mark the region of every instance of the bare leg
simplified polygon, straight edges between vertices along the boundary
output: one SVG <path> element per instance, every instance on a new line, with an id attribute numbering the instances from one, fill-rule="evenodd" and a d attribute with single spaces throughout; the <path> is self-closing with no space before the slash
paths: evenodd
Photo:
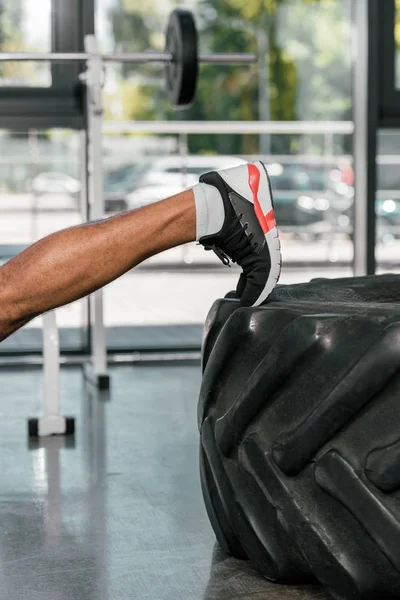
<path id="1" fill-rule="evenodd" d="M 70 303 L 91 293 L 116 279 L 147 258 L 168 249 L 196 239 L 196 216 L 193 192 L 189 190 L 177 195 L 139 210 L 126 213 L 101 221 L 70 228 L 51 235 L 34 244 L 0 268 L 0 342 L 35 317 L 51 309 Z"/>

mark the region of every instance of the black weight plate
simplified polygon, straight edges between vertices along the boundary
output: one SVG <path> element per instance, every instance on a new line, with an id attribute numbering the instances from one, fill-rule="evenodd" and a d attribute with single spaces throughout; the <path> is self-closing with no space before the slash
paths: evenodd
<path id="1" fill-rule="evenodd" d="M 171 14 L 169 20 L 166 35 L 166 52 L 171 54 L 173 58 L 171 62 L 166 64 L 165 71 L 166 86 L 167 96 L 170 103 L 177 107 L 182 107 L 190 105 L 194 100 L 196 91 L 198 74 L 198 47 L 197 32 L 194 18 L 191 12 L 183 9 L 175 9 Z"/>

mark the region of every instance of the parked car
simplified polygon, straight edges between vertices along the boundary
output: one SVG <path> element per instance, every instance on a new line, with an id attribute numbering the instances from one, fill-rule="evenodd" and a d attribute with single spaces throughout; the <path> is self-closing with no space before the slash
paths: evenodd
<path id="1" fill-rule="evenodd" d="M 275 212 L 278 225 L 282 230 L 286 229 L 298 235 L 316 238 L 321 237 L 334 230 L 337 217 L 351 205 L 354 192 L 353 187 L 344 181 L 346 172 L 338 165 L 327 166 L 304 162 L 294 162 L 289 160 L 265 165 L 270 175 L 274 198 Z"/>
<path id="2" fill-rule="evenodd" d="M 302 210 L 312 214 L 319 212 L 324 219 L 331 224 L 331 232 L 346 233 L 351 239 L 353 237 L 354 209 L 354 175 L 351 170 L 347 169 L 343 178 L 339 177 L 333 172 L 332 183 L 329 187 L 336 193 L 332 196 L 327 196 L 329 203 L 324 199 L 320 200 L 306 196 L 299 196 L 298 202 Z M 400 179 L 392 170 L 390 165 L 378 165 L 378 191 L 375 206 L 377 225 L 377 240 L 384 244 L 400 237 L 400 199 L 399 195 L 400 187 Z"/>
<path id="3" fill-rule="evenodd" d="M 348 197 L 351 192 L 352 187 L 343 182 L 342 170 L 336 165 L 330 168 L 313 164 L 294 162 L 288 160 L 266 164 L 270 176 L 274 195 L 275 211 L 278 224 L 281 229 L 285 228 L 308 233 L 313 236 L 319 236 L 332 229 L 334 220 L 332 214 L 344 210 L 351 202 Z M 106 210 L 115 210 L 136 209 L 177 193 L 197 183 L 200 175 L 208 171 L 226 168 L 246 162 L 240 158 L 227 156 L 172 156 L 141 164 L 123 167 L 109 176 L 106 186 Z"/>
<path id="4" fill-rule="evenodd" d="M 45 172 L 38 175 L 33 179 L 31 187 L 32 187 L 32 192 L 38 196 L 48 194 L 56 194 L 54 195 L 65 194 L 76 198 L 79 196 L 81 189 L 81 183 L 74 178 L 64 173 L 55 171 L 51 172 Z"/>

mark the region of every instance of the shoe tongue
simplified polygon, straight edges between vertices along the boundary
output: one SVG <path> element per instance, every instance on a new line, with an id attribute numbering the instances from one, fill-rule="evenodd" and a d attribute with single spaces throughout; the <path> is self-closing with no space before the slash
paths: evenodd
<path id="1" fill-rule="evenodd" d="M 217 245 L 220 245 L 221 239 L 219 232 L 216 234 L 201 237 L 199 240 L 199 243 L 206 247 L 210 249 Z"/>

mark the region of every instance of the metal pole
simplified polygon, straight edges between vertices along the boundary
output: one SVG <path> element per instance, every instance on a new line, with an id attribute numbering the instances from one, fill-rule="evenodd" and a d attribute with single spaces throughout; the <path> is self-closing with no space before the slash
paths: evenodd
<path id="1" fill-rule="evenodd" d="M 182 189 L 186 189 L 188 186 L 188 173 L 187 169 L 188 155 L 188 137 L 187 133 L 179 133 L 179 152 L 181 159 L 182 157 L 181 172 L 182 178 L 181 183 Z M 192 262 L 191 257 L 191 244 L 185 244 L 181 246 L 182 260 L 184 263 L 188 264 Z"/>
<path id="2" fill-rule="evenodd" d="M 79 210 L 82 222 L 87 222 L 89 219 L 89 191 L 88 180 L 89 176 L 88 153 L 88 143 L 86 130 L 81 130 L 79 133 L 79 152 L 80 160 L 79 158 L 80 178 L 81 188 L 79 200 L 80 204 Z"/>
<path id="3" fill-rule="evenodd" d="M 269 121 L 271 117 L 270 112 L 270 97 L 269 54 L 269 43 L 267 29 L 266 19 L 263 19 L 262 26 L 256 28 L 256 35 L 258 47 L 258 94 L 259 120 L 264 122 Z M 267 156 L 271 154 L 270 144 L 270 136 L 265 133 L 260 133 L 260 155 Z"/>
<path id="4" fill-rule="evenodd" d="M 127 121 L 123 122 L 113 121 L 106 121 L 103 127 L 103 132 L 110 134 L 127 133 L 140 133 L 177 134 L 181 133 L 196 134 L 212 133 L 217 134 L 230 134 L 234 133 L 245 134 L 258 134 L 262 133 L 277 134 L 322 135 L 328 132 L 345 135 L 354 133 L 354 124 L 349 121 L 321 121 L 317 122 L 301 121 L 270 121 L 266 122 L 252 121 Z"/>
<path id="5" fill-rule="evenodd" d="M 89 215 L 91 220 L 101 220 L 104 216 L 103 160 L 102 155 L 102 124 L 103 107 L 102 96 L 103 64 L 101 55 L 97 53 L 97 46 L 95 37 L 90 35 L 85 37 L 85 49 L 91 55 L 88 61 L 87 84 L 87 102 L 89 149 Z M 104 325 L 103 290 L 98 290 L 90 298 L 91 314 L 91 329 L 92 363 L 93 373 L 96 378 L 106 375 L 107 365 L 106 339 Z"/>
<path id="6" fill-rule="evenodd" d="M 188 135 L 185 133 L 179 133 L 179 153 L 182 160 L 181 171 L 182 179 L 181 181 L 182 189 L 188 188 L 188 174 L 187 170 L 188 148 Z"/>
<path id="7" fill-rule="evenodd" d="M 56 313 L 52 311 L 43 315 L 43 371 L 44 383 L 43 387 L 44 397 L 44 412 L 38 423 L 38 436 L 44 436 L 62 434 L 66 434 L 66 420 L 60 416 L 60 391 L 59 387 L 60 373 L 60 353 L 59 334 L 56 321 Z"/>
<path id="8" fill-rule="evenodd" d="M 172 54 L 166 53 L 146 52 L 148 53 L 128 53 L 104 55 L 102 59 L 106 62 L 124 62 L 137 63 L 160 62 L 173 62 L 174 58 Z M 210 53 L 208 54 L 201 54 L 197 57 L 200 63 L 217 64 L 248 64 L 257 62 L 257 56 L 253 53 Z"/>
<path id="9" fill-rule="evenodd" d="M 356 60 L 354 71 L 354 120 L 355 124 L 354 147 L 355 185 L 354 220 L 354 272 L 356 276 L 361 276 L 375 273 L 375 228 L 376 224 L 375 207 L 376 183 L 376 162 L 378 115 L 377 104 L 377 83 L 376 62 L 374 58 L 377 54 L 376 49 L 373 45 L 373 30 L 376 26 L 377 15 L 373 14 L 375 5 L 371 0 L 355 0 L 356 45 Z"/>
<path id="10" fill-rule="evenodd" d="M 0 62 L 73 62 L 86 61 L 91 59 L 91 53 L 51 53 L 9 52 L 0 52 Z M 96 54 L 100 59 L 106 62 L 127 62 L 137 64 L 156 62 L 166 63 L 174 61 L 174 57 L 171 53 L 163 52 L 145 52 L 141 53 L 108 54 L 104 55 Z M 252 53 L 212 53 L 199 55 L 199 62 L 203 63 L 222 64 L 247 64 L 257 62 L 257 56 Z"/>
<path id="11" fill-rule="evenodd" d="M 80 212 L 82 224 L 89 220 L 89 179 L 88 136 L 86 129 L 79 132 L 80 176 L 81 187 L 80 198 Z M 90 297 L 82 300 L 82 317 L 85 334 L 84 335 L 85 343 L 84 341 L 85 352 L 91 353 L 91 336 L 90 313 Z"/>
<path id="12" fill-rule="evenodd" d="M 199 55 L 199 63 L 224 64 L 248 64 L 257 62 L 257 55 L 253 53 L 211 53 L 209 54 Z"/>
<path id="13" fill-rule="evenodd" d="M 39 160 L 38 131 L 34 129 L 28 131 L 29 146 L 31 159 L 30 163 L 31 169 L 31 181 L 33 181 L 37 174 L 37 167 Z M 31 243 L 35 242 L 39 237 L 38 216 L 39 211 L 38 208 L 38 195 L 32 188 L 31 193 L 32 202 L 31 205 L 32 211 L 31 234 Z"/>
<path id="14" fill-rule="evenodd" d="M 71 62 L 84 61 L 89 59 L 89 55 L 82 53 L 53 53 L 15 52 L 0 52 L 0 62 Z"/>

